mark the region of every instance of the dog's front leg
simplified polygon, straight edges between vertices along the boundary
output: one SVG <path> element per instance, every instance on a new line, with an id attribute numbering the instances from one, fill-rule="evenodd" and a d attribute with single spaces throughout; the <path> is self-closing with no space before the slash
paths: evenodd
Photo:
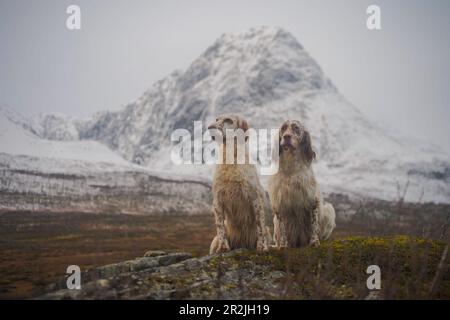
<path id="1" fill-rule="evenodd" d="M 266 234 L 265 218 L 265 214 L 263 204 L 263 200 L 259 196 L 258 199 L 254 201 L 253 207 L 257 220 L 257 250 L 260 251 L 264 251 L 268 250 L 268 246 Z"/>
<path id="2" fill-rule="evenodd" d="M 320 231 L 319 220 L 320 198 L 316 197 L 315 196 L 314 207 L 311 214 L 312 214 L 311 219 L 312 226 L 310 243 L 309 244 L 313 246 L 317 246 L 320 245 L 319 235 Z"/>
<path id="3" fill-rule="evenodd" d="M 225 214 L 223 208 L 216 202 L 214 202 L 213 207 L 214 213 L 217 232 L 217 242 L 218 242 L 216 246 L 215 253 L 220 253 L 230 251 L 230 248 L 229 243 L 226 237 L 225 226 Z"/>
<path id="4" fill-rule="evenodd" d="M 275 245 L 278 249 L 283 248 L 288 247 L 287 234 L 286 228 L 285 221 L 280 213 L 274 208 L 273 207 L 273 212 L 276 219 L 276 221 L 274 218 L 274 231 Z"/>
<path id="5" fill-rule="evenodd" d="M 286 221 L 283 217 L 279 217 L 282 219 L 279 219 L 280 227 L 280 247 L 283 248 L 287 248 L 288 246 L 287 234 Z"/>

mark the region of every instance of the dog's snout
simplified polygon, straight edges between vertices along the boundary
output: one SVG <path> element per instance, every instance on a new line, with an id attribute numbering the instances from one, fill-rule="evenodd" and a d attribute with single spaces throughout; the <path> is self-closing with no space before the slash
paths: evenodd
<path id="1" fill-rule="evenodd" d="M 290 141 L 292 137 L 292 135 L 290 134 L 285 134 L 284 133 L 283 138 L 285 141 Z"/>

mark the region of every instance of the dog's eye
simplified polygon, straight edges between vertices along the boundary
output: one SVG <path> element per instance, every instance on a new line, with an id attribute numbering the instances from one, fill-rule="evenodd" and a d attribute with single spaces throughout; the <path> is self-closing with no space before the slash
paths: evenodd
<path id="1" fill-rule="evenodd" d="M 293 127 L 292 127 L 294 132 L 299 133 L 300 133 L 300 129 L 297 125 L 293 125 Z"/>
<path id="2" fill-rule="evenodd" d="M 283 124 L 281 128 L 281 131 L 285 131 L 287 129 L 287 125 L 285 124 Z"/>
<path id="3" fill-rule="evenodd" d="M 233 124 L 233 120 L 232 120 L 228 118 L 227 118 L 223 120 L 223 122 L 229 124 Z"/>

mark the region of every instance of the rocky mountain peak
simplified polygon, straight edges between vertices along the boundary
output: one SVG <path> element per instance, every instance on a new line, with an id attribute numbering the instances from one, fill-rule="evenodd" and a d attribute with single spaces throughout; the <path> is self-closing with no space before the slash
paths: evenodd
<path id="1" fill-rule="evenodd" d="M 293 35 L 281 28 L 261 27 L 238 33 L 228 33 L 221 36 L 184 71 L 177 71 L 157 82 L 139 98 L 118 110 L 99 113 L 86 120 L 67 120 L 59 116 L 42 116 L 33 122 L 33 132 L 43 138 L 52 140 L 94 140 L 104 144 L 131 162 L 158 170 L 174 172 L 178 174 L 206 175 L 210 177 L 211 172 L 206 169 L 192 166 L 174 166 L 170 159 L 172 143 L 169 138 L 175 129 L 182 128 L 192 132 L 194 121 L 202 121 L 206 124 L 216 114 L 235 113 L 244 116 L 254 128 L 278 128 L 285 119 L 298 119 L 309 129 L 318 158 L 318 177 L 334 192 L 354 191 L 362 194 L 385 198 L 391 198 L 397 194 L 398 185 L 410 181 L 408 195 L 413 199 L 430 199 L 447 202 L 450 197 L 448 186 L 448 156 L 439 150 L 425 152 L 422 145 L 387 133 L 346 100 L 326 76 L 318 64 L 306 51 Z"/>
<path id="2" fill-rule="evenodd" d="M 260 27 L 245 32 L 224 34 L 198 58 L 191 65 L 179 79 L 180 90 L 185 91 L 197 87 L 203 89 L 207 88 L 216 93 L 214 103 L 219 112 L 226 111 L 241 111 L 242 105 L 250 106 L 261 105 L 269 101 L 284 98 L 292 92 L 326 90 L 336 90 L 330 80 L 326 78 L 318 64 L 308 54 L 292 34 L 280 28 L 266 27 Z"/>

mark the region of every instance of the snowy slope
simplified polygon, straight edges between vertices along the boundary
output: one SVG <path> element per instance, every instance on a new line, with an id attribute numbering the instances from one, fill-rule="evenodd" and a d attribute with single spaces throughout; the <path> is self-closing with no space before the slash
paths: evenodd
<path id="1" fill-rule="evenodd" d="M 130 165 L 127 161 L 111 150 L 103 144 L 95 141 L 54 141 L 41 139 L 29 131 L 25 129 L 19 124 L 10 120 L 7 115 L 11 117 L 14 113 L 10 111 L 7 114 L 4 107 L 0 112 L 0 152 L 15 155 L 24 155 L 37 157 L 54 158 L 98 162 L 105 162 L 118 165 Z M 25 125 L 25 121 L 21 124 Z"/>
<path id="2" fill-rule="evenodd" d="M 137 100 L 114 112 L 105 111 L 83 120 L 67 119 L 63 116 L 43 115 L 33 119 L 27 127 L 42 138 L 61 140 L 95 140 L 104 144 L 127 160 L 157 170 L 183 174 L 210 176 L 212 167 L 187 165 L 175 166 L 171 163 L 170 156 L 171 145 L 170 136 L 174 129 L 183 128 L 192 131 L 194 121 L 203 120 L 205 125 L 218 113 L 237 113 L 246 117 L 254 128 L 277 128 L 286 119 L 299 119 L 309 128 L 318 157 L 315 167 L 320 181 L 327 192 L 343 192 L 358 195 L 395 200 L 398 196 L 397 187 L 403 188 L 409 182 L 406 200 L 450 202 L 450 156 L 438 148 L 390 134 L 375 124 L 344 98 L 323 72 L 318 64 L 289 32 L 279 28 L 261 27 L 241 33 L 223 35 L 184 71 L 176 71 L 156 83 Z"/>
<path id="3" fill-rule="evenodd" d="M 68 212 L 117 212 L 133 214 L 193 214 L 209 212 L 209 204 L 210 184 L 206 181 L 156 172 L 133 164 L 125 160 L 101 143 L 93 141 L 52 141 L 39 138 L 26 129 L 29 125 L 28 121 L 13 111 L 3 108 L 0 112 L 0 211 L 22 210 Z"/>

